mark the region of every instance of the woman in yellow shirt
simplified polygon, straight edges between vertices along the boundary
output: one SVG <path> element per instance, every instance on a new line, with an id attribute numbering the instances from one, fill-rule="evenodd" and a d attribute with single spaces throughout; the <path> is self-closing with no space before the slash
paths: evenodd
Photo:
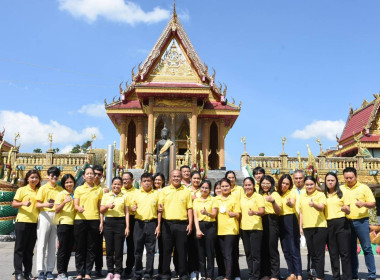
<path id="1" fill-rule="evenodd" d="M 100 211 L 105 217 L 104 230 L 104 234 L 106 245 L 106 259 L 108 272 L 106 280 L 120 280 L 123 269 L 123 246 L 125 237 L 129 235 L 129 206 L 127 203 L 127 197 L 121 192 L 122 182 L 122 177 L 114 177 L 112 180 L 112 191 L 104 195 L 101 201 Z"/>
<path id="2" fill-rule="evenodd" d="M 220 180 L 222 195 L 216 199 L 216 206 L 218 210 L 217 218 L 218 222 L 217 234 L 224 260 L 225 268 L 225 279 L 229 280 L 240 277 L 239 258 L 238 244 L 239 240 L 239 221 L 241 212 L 240 207 L 240 201 L 236 197 L 231 194 L 231 181 L 225 177 Z"/>
<path id="3" fill-rule="evenodd" d="M 261 251 L 261 278 L 274 280 L 279 279 L 280 273 L 280 257 L 278 249 L 279 231 L 280 231 L 279 224 L 279 217 L 281 213 L 282 200 L 279 194 L 275 190 L 275 183 L 274 178 L 268 175 L 264 175 L 259 182 L 259 193 L 265 198 L 265 214 L 262 218 L 263 230 L 263 235 Z"/>
<path id="4" fill-rule="evenodd" d="M 218 273 L 216 278 L 223 278 L 223 277 L 225 274 L 225 269 L 223 256 L 218 239 L 216 237 L 215 243 L 214 241 L 215 247 L 215 255 L 218 271 Z M 216 202 L 216 198 L 221 196 L 222 193 L 221 188 L 220 181 L 217 181 L 214 185 L 214 199 Z M 217 222 L 216 224 L 216 229 L 217 227 Z"/>
<path id="5" fill-rule="evenodd" d="M 308 251 L 311 257 L 312 262 L 316 270 L 316 279 L 320 280 L 324 278 L 325 253 L 325 249 L 327 234 L 327 224 L 324 212 L 326 201 L 326 197 L 324 193 L 318 191 L 316 187 L 317 180 L 312 176 L 305 176 L 305 192 L 300 195 L 300 215 L 300 232 L 305 235 Z"/>
<path id="6" fill-rule="evenodd" d="M 196 241 L 198 252 L 198 261 L 199 259 L 198 268 L 202 278 L 209 278 L 214 279 L 214 255 L 215 257 L 214 245 L 216 238 L 216 219 L 217 210 L 214 199 L 210 196 L 211 190 L 211 182 L 208 180 L 203 180 L 200 187 L 200 197 L 195 199 L 193 203 L 193 210 L 196 233 Z M 206 266 L 206 258 L 207 260 L 207 269 Z"/>
<path id="7" fill-rule="evenodd" d="M 157 240 L 156 249 L 157 252 L 157 246 L 158 248 L 159 255 L 158 268 L 158 277 L 161 277 L 162 273 L 162 267 L 163 257 L 163 253 L 162 255 L 163 250 L 162 235 L 160 234 Z M 161 173 L 156 173 L 153 177 L 154 190 L 160 192 L 165 186 L 165 176 Z"/>
<path id="8" fill-rule="evenodd" d="M 240 224 L 241 232 L 248 270 L 248 275 L 250 280 L 256 280 L 260 279 L 261 243 L 263 233 L 262 218 L 265 212 L 265 202 L 263 197 L 255 191 L 255 183 L 253 178 L 248 177 L 243 180 L 243 187 L 245 192 L 242 196 L 240 202 L 241 216 L 241 220 Z"/>
<path id="9" fill-rule="evenodd" d="M 75 214 L 73 200 L 73 196 L 74 194 L 73 189 L 75 185 L 75 178 L 70 174 L 65 174 L 61 180 L 61 185 L 63 186 L 64 190 L 57 195 L 55 203 L 56 203 L 55 207 L 57 226 L 57 234 L 59 245 L 57 253 L 57 268 L 58 274 L 57 279 L 66 279 L 67 277 L 68 264 L 70 259 L 73 246 L 74 242 L 74 218 Z"/>
<path id="10" fill-rule="evenodd" d="M 327 223 L 327 243 L 329 252 L 333 278 L 345 280 L 352 279 L 351 261 L 350 252 L 350 247 L 351 229 L 349 221 L 346 217 L 350 212 L 350 201 L 347 193 L 342 193 L 339 186 L 339 182 L 336 174 L 332 172 L 326 173 L 325 182 L 325 193 L 327 200 L 325 212 Z M 340 261 L 342 264 L 342 276 L 340 273 Z"/>
<path id="11" fill-rule="evenodd" d="M 293 187 L 293 182 L 291 176 L 288 174 L 283 174 L 278 181 L 277 192 L 281 195 L 282 203 L 280 221 L 280 240 L 285 259 L 287 263 L 289 275 L 288 280 L 293 280 L 295 279 L 302 280 L 302 267 L 300 251 L 300 234 L 298 220 L 296 214 L 296 191 Z"/>
<path id="12" fill-rule="evenodd" d="M 12 207 L 19 209 L 16 219 L 15 228 L 16 240 L 14 250 L 14 267 L 15 271 L 14 274 L 16 280 L 22 280 L 24 279 L 29 280 L 34 279 L 31 273 L 33 262 L 33 252 L 37 238 L 37 224 L 39 211 L 36 207 L 36 197 L 38 188 L 40 187 L 41 177 L 37 170 L 29 170 L 26 174 L 24 181 L 25 186 L 20 188 L 17 190 L 12 203 Z M 24 264 L 24 275 L 22 275 L 23 270 L 22 267 Z"/>

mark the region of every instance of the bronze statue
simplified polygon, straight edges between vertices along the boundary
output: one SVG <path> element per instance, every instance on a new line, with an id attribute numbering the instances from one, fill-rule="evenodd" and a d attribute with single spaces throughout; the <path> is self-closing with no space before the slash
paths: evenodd
<path id="1" fill-rule="evenodd" d="M 161 131 L 161 135 L 162 139 L 161 140 L 157 142 L 156 163 L 156 172 L 164 174 L 165 178 L 169 178 L 169 172 L 170 152 L 170 148 L 173 144 L 173 142 L 169 139 L 168 138 L 169 134 L 169 130 L 166 128 L 166 124 L 164 124 L 164 128 Z"/>

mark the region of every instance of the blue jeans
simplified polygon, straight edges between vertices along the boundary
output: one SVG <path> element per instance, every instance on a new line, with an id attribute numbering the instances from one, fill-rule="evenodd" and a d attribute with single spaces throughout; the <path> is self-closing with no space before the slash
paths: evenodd
<path id="1" fill-rule="evenodd" d="M 362 248 L 364 253 L 365 261 L 368 271 L 368 278 L 376 278 L 376 270 L 374 258 L 371 245 L 369 234 L 369 218 L 361 218 L 363 219 L 350 220 L 351 228 L 351 256 L 352 274 L 353 278 L 358 278 L 358 265 L 359 267 L 358 256 L 356 251 L 357 249 L 357 239 L 358 237 Z"/>

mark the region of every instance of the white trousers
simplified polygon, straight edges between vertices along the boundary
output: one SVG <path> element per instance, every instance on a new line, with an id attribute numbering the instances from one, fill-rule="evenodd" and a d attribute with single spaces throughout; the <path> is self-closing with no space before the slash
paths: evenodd
<path id="1" fill-rule="evenodd" d="M 37 248 L 36 265 L 37 273 L 51 271 L 49 272 L 53 272 L 55 265 L 56 252 L 57 242 L 57 227 L 54 221 L 55 216 L 55 212 L 41 211 L 39 215 L 37 229 Z M 45 263 L 45 258 L 46 260 L 46 266 Z"/>

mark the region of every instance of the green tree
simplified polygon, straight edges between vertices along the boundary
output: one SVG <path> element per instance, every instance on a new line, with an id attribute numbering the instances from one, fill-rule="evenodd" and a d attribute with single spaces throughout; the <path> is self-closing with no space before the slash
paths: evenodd
<path id="1" fill-rule="evenodd" d="M 33 151 L 33 153 L 42 153 L 42 150 L 39 148 L 35 148 Z"/>
<path id="2" fill-rule="evenodd" d="M 80 146 L 82 147 L 80 147 L 83 153 L 86 153 L 88 149 L 91 145 L 91 141 L 87 140 L 89 141 L 87 141 Z"/>
<path id="3" fill-rule="evenodd" d="M 81 146 L 78 144 L 77 144 L 72 148 L 71 153 L 80 153 L 81 151 Z"/>
<path id="4" fill-rule="evenodd" d="M 53 148 L 53 151 L 56 153 L 58 153 L 60 149 L 58 148 Z"/>

